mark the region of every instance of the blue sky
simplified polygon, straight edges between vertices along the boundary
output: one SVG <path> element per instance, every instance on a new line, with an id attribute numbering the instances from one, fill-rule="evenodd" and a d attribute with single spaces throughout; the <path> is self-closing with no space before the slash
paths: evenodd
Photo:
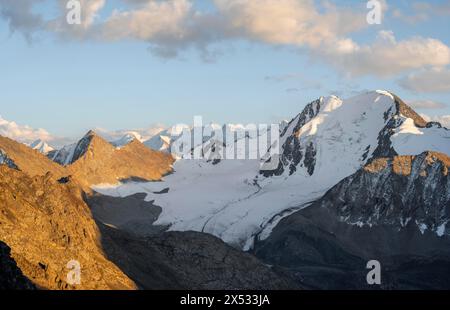
<path id="1" fill-rule="evenodd" d="M 311 43 L 300 43 L 288 33 L 283 37 L 275 37 L 270 33 L 262 33 L 251 24 L 238 29 L 239 35 L 229 36 L 229 28 L 217 30 L 216 39 L 209 41 L 194 34 L 191 42 L 178 42 L 171 34 L 161 33 L 167 26 L 157 33 L 142 37 L 140 29 L 138 36 L 131 32 L 114 39 L 98 39 L 96 32 L 111 15 L 113 10 L 132 11 L 150 9 L 131 5 L 125 1 L 108 1 L 104 7 L 95 12 L 97 16 L 91 30 L 76 38 L 69 29 L 54 31 L 42 27 L 34 29 L 11 25 L 16 13 L 28 17 L 24 12 L 15 13 L 14 8 L 8 8 L 8 1 L 2 0 L 0 4 L 0 47 L 0 67 L 3 73 L 0 78 L 0 115 L 5 119 L 36 128 L 44 128 L 54 135 L 74 137 L 91 128 L 104 128 L 109 130 L 143 128 L 159 124 L 191 123 L 194 115 L 202 115 L 204 120 L 225 123 L 273 122 L 291 118 L 301 111 L 305 104 L 323 95 L 335 94 L 346 97 L 363 90 L 382 89 L 392 90 L 405 100 L 417 103 L 418 107 L 429 107 L 418 111 L 437 118 L 450 114 L 450 89 L 419 88 L 416 77 L 433 68 L 433 78 L 440 80 L 447 77 L 448 66 L 444 56 L 439 63 L 431 53 L 429 65 L 427 57 L 410 53 L 410 61 L 424 64 L 411 67 L 407 65 L 386 75 L 383 71 L 354 74 L 338 61 L 334 54 L 323 56 L 329 51 L 329 47 L 318 47 Z M 438 15 L 436 8 L 448 7 L 450 13 L 450 1 L 426 1 L 430 4 L 424 9 L 410 1 L 389 1 L 382 23 L 335 35 L 340 38 L 350 39 L 361 46 L 372 46 L 382 30 L 395 36 L 395 45 L 401 46 L 402 41 L 412 42 L 412 50 L 420 49 L 426 39 L 436 39 L 442 46 L 450 46 L 450 16 L 444 10 Z M 53 1 L 44 1 L 33 6 L 30 14 L 39 15 L 46 21 L 62 14 Z M 365 18 L 365 1 L 332 1 L 337 9 L 350 9 Z M 214 15 L 218 9 L 213 2 L 193 2 L 191 10 Z M 169 58 L 156 55 L 148 47 L 167 47 L 177 51 L 177 56 Z M 374 66 L 367 61 L 383 63 L 385 59 L 379 57 L 371 60 L 359 53 L 354 56 L 362 65 Z M 198 42 L 214 52 L 205 60 L 201 49 L 196 47 Z M 239 12 L 231 10 L 226 13 L 228 19 L 233 19 Z M 433 52 L 433 46 L 428 45 L 422 53 Z M 293 5 L 293 0 L 285 0 L 279 5 Z M 118 26 L 127 28 L 130 24 L 128 19 Z M 379 56 L 374 44 L 371 54 Z M 322 7 L 315 3 L 320 14 Z M 273 26 L 275 31 L 278 23 L 276 19 Z M 403 82 L 409 77 L 410 83 Z"/>

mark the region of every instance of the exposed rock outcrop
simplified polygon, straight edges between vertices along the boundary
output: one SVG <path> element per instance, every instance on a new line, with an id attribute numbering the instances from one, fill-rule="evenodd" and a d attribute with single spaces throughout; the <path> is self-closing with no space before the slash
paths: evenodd
<path id="1" fill-rule="evenodd" d="M 278 168 L 274 170 L 261 171 L 262 174 L 267 177 L 276 175 L 277 176 L 282 174 L 287 168 L 292 175 L 297 169 L 297 167 L 305 156 L 305 150 L 300 144 L 298 137 L 298 132 L 302 127 L 319 113 L 323 103 L 323 97 L 308 104 L 300 114 L 285 126 L 281 134 L 285 139 L 284 143 L 281 147 L 282 151 Z M 312 155 L 311 150 L 315 148 L 313 145 L 309 145 L 306 151 L 309 155 Z M 310 162 L 314 159 L 309 156 L 307 161 Z M 308 171 L 315 170 L 310 165 Z"/>
<path id="2" fill-rule="evenodd" d="M 63 167 L 50 160 L 44 155 L 35 150 L 32 149 L 24 144 L 19 143 L 11 139 L 0 136 L 0 148 L 5 155 L 23 172 L 31 176 L 44 175 L 48 172 L 51 172 L 53 176 L 60 178 L 66 174 Z"/>
<path id="3" fill-rule="evenodd" d="M 134 178 L 144 180 L 158 180 L 164 175 L 172 171 L 172 164 L 174 160 L 170 154 L 156 151 L 149 149 L 136 139 L 125 146 L 118 149 L 92 131 L 90 131 L 79 141 L 74 150 L 73 156 L 66 168 L 67 173 L 75 177 L 86 188 L 93 184 L 109 183 L 113 184 L 119 181 Z"/>
<path id="4" fill-rule="evenodd" d="M 233 248 L 214 236 L 203 233 L 193 232 L 169 232 L 146 238 L 140 238 L 100 224 L 103 245 L 109 259 L 114 262 L 132 279 L 143 289 L 215 289 L 227 290 L 250 289 L 291 289 L 300 287 L 288 278 L 275 272 L 252 255 Z"/>
<path id="5" fill-rule="evenodd" d="M 49 289 L 131 289 L 135 287 L 134 283 L 127 277 L 112 263 L 107 260 L 103 254 L 99 240 L 99 233 L 88 207 L 81 198 L 81 192 L 78 186 L 70 183 L 66 184 L 61 184 L 49 173 L 43 176 L 30 177 L 24 173 L 0 164 L 0 239 L 6 242 L 11 248 L 11 254 L 24 275 L 40 288 Z M 70 285 L 67 280 L 67 275 L 70 270 L 67 265 L 72 259 L 80 262 L 81 272 L 81 283 L 77 285 Z"/>
<path id="6" fill-rule="evenodd" d="M 406 225 L 411 221 L 418 225 L 423 229 L 430 229 L 441 234 L 448 234 L 447 223 L 450 219 L 450 178 L 449 173 L 450 159 L 447 155 L 433 152 L 426 152 L 416 156 L 396 156 L 392 158 L 377 158 L 353 175 L 345 179 L 332 188 L 318 203 L 321 207 L 325 207 L 335 211 L 340 218 L 349 223 L 361 225 L 369 225 L 390 224 L 400 228 Z"/>
<path id="7" fill-rule="evenodd" d="M 365 281 L 366 263 L 374 258 L 382 263 L 384 280 L 381 288 L 426 289 L 450 289 L 450 281 L 447 276 L 450 265 L 450 234 L 446 226 L 450 219 L 450 178 L 449 173 L 450 159 L 447 155 L 433 152 L 425 152 L 417 156 L 402 156 L 375 159 L 359 171 L 338 183 L 321 198 L 310 206 L 291 215 L 280 221 L 269 238 L 256 244 L 254 253 L 266 262 L 290 269 L 299 282 L 308 287 L 341 289 L 370 288 Z"/>
<path id="8" fill-rule="evenodd" d="M 0 136 L 0 148 L 7 157 L 8 161 L 30 176 L 44 175 L 50 171 L 56 180 L 70 176 L 73 182 L 79 184 L 86 191 L 90 191 L 90 186 L 95 184 L 108 183 L 114 184 L 122 180 L 132 179 L 149 180 L 158 180 L 164 175 L 172 172 L 172 164 L 174 160 L 170 154 L 151 150 L 136 139 L 120 149 L 114 147 L 114 146 L 90 130 L 75 146 L 68 156 L 68 164 L 64 166 L 50 159 L 37 151 L 15 141 Z M 58 157 L 57 153 L 52 155 Z"/>

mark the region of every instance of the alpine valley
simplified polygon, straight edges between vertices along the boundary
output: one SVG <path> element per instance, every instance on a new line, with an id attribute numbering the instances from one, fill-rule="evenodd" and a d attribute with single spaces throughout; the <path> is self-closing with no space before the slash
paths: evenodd
<path id="1" fill-rule="evenodd" d="M 42 140 L 27 145 L 0 136 L 0 263 L 0 287 L 30 289 L 366 289 L 450 289 L 450 130 L 435 122 L 427 122 L 392 92 L 378 90 L 364 93 L 344 100 L 334 96 L 320 98 L 310 103 L 288 122 L 280 123 L 278 158 L 228 160 L 218 157 L 195 160 L 172 156 L 170 151 L 180 133 L 173 129 L 165 129 L 153 137 L 143 138 L 138 132 L 127 132 L 124 137 L 110 141 L 92 130 L 76 142 L 56 150 Z M 381 285 L 368 285 L 366 264 L 371 260 L 378 260 L 381 266 Z M 203 151 L 230 146 L 218 136 L 210 135 L 195 147 Z M 68 282 L 67 263 L 74 259 L 81 264 L 81 283 Z M 213 125 L 214 129 L 237 133 L 237 139 L 251 140 L 258 137 L 242 134 L 241 127 Z M 264 163 L 272 159 L 279 163 L 274 169 L 266 169 Z"/>

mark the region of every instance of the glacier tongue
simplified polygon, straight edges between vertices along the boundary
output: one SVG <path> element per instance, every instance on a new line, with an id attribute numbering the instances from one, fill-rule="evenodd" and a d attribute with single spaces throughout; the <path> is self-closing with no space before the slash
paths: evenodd
<path id="1" fill-rule="evenodd" d="M 311 202 L 323 196 L 328 189 L 366 164 L 380 144 L 380 133 L 394 120 L 398 127 L 386 138 L 392 140 L 387 142 L 400 154 L 413 151 L 417 154 L 429 149 L 450 153 L 448 140 L 450 136 L 450 132 L 444 128 L 411 128 L 411 124 L 407 117 L 401 115 L 397 109 L 394 96 L 385 91 L 373 91 L 343 101 L 335 96 L 320 99 L 308 105 L 305 110 L 284 127 L 281 138 L 281 158 L 280 165 L 276 171 L 259 171 L 261 163 L 257 160 L 223 160 L 214 165 L 204 160 L 178 160 L 174 166 L 174 173 L 166 177 L 163 182 L 153 183 L 129 183 L 117 185 L 95 185 L 93 189 L 105 195 L 118 196 L 125 196 L 140 192 L 147 193 L 146 201 L 152 201 L 162 208 L 162 213 L 155 224 L 170 225 L 170 230 L 183 231 L 187 230 L 202 231 L 216 235 L 232 245 L 245 249 L 252 248 L 253 240 L 261 233 L 261 239 L 270 234 L 270 227 L 288 211 L 305 207 Z M 157 193 L 168 187 L 170 192 L 164 194 Z"/>

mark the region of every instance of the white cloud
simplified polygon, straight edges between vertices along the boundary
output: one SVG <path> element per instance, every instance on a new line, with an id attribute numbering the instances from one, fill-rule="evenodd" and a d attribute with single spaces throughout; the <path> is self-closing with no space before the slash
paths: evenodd
<path id="1" fill-rule="evenodd" d="M 21 143 L 29 144 L 37 140 L 42 140 L 50 145 L 55 148 L 59 148 L 63 146 L 74 142 L 75 140 L 69 137 L 65 137 L 55 136 L 51 134 L 46 130 L 41 128 L 34 128 L 27 125 L 22 125 L 17 123 L 13 121 L 9 121 L 4 119 L 0 116 L 0 135 L 17 141 Z"/>
<path id="2" fill-rule="evenodd" d="M 243 40 L 277 46 L 287 46 L 302 50 L 329 63 L 350 76 L 370 75 L 384 77 L 389 77 L 413 70 L 418 70 L 430 67 L 442 67 L 450 64 L 450 48 L 438 39 L 416 37 L 397 41 L 392 31 L 381 31 L 373 43 L 361 44 L 356 42 L 351 38 L 352 34 L 368 27 L 366 19 L 367 10 L 364 5 L 346 6 L 337 6 L 330 1 L 308 0 L 214 0 L 215 9 L 201 12 L 192 0 L 123 0 L 124 7 L 101 19 L 97 17 L 105 5 L 105 0 L 83 0 L 83 26 L 69 26 L 65 21 L 64 0 L 58 0 L 61 8 L 61 16 L 44 24 L 46 30 L 55 33 L 66 39 L 113 41 L 130 39 L 148 42 L 153 53 L 163 57 L 176 57 L 180 51 L 193 47 L 198 49 L 206 61 L 217 53 L 210 50 L 215 43 Z M 9 22 L 11 28 L 29 33 L 33 27 L 42 28 L 41 16 L 33 14 L 31 0 L 16 0 L 24 5 L 25 10 L 21 11 L 20 6 L 10 4 L 17 1 L 0 0 L 0 10 L 8 12 L 2 14 Z M 387 11 L 387 3 L 383 1 L 383 10 Z"/>
<path id="3" fill-rule="evenodd" d="M 399 81 L 399 85 L 406 89 L 417 92 L 450 92 L 450 68 L 434 68 L 426 70 L 422 70 L 418 72 L 412 73 L 406 77 Z"/>
<path id="4" fill-rule="evenodd" d="M 14 122 L 5 120 L 0 115 L 0 135 L 6 137 L 16 140 L 23 143 L 30 143 L 38 139 L 45 141 L 51 141 L 54 137 L 48 132 L 44 129 L 35 129 L 29 126 L 25 125 L 20 125 Z"/>
<path id="5" fill-rule="evenodd" d="M 353 76 L 366 75 L 375 75 L 383 77 L 388 77 L 397 75 L 405 71 L 423 68 L 427 66 L 444 66 L 450 63 L 450 48 L 439 40 L 419 37 L 412 38 L 407 40 L 397 41 L 392 31 L 380 31 L 377 38 L 371 45 L 360 45 L 349 39 L 339 41 L 329 45 L 321 51 L 319 53 L 331 63 L 343 71 Z"/>
<path id="6" fill-rule="evenodd" d="M 446 107 L 446 103 L 445 105 L 444 103 L 431 100 L 414 100 L 412 101 L 408 101 L 407 104 L 411 107 L 415 109 L 442 109 Z"/>
<path id="7" fill-rule="evenodd" d="M 191 3 L 186 0 L 171 0 L 162 2 L 152 1 L 137 9 L 126 11 L 114 11 L 112 15 L 100 26 L 98 35 L 104 39 L 110 40 L 135 39 L 149 41 L 153 39 L 158 40 L 178 39 L 182 40 L 185 33 L 184 23 L 191 11 Z"/>
<path id="8" fill-rule="evenodd" d="M 98 14 L 104 7 L 106 3 L 106 0 L 80 0 L 81 16 L 81 25 L 69 25 L 66 20 L 67 8 L 66 10 L 67 0 L 57 0 L 60 9 L 61 15 L 56 18 L 45 23 L 45 27 L 47 31 L 53 32 L 58 34 L 62 37 L 81 40 L 89 38 L 92 34 L 92 29 L 95 24 L 96 19 L 98 19 Z"/>
<path id="9" fill-rule="evenodd" d="M 0 115 L 0 135 L 6 137 L 7 137 L 22 143 L 29 144 L 39 139 L 56 148 L 60 148 L 65 145 L 76 142 L 81 137 L 61 137 L 50 134 L 47 130 L 40 128 L 33 128 L 27 125 L 20 125 L 13 121 L 4 120 Z M 119 139 L 128 134 L 133 134 L 139 137 L 144 141 L 147 140 L 168 127 L 160 124 L 156 124 L 147 128 L 127 130 L 109 130 L 101 128 L 95 128 L 94 130 L 105 139 L 109 141 L 114 141 Z"/>
<path id="10" fill-rule="evenodd" d="M 227 22 L 227 31 L 235 36 L 271 44 L 281 45 L 291 45 L 311 47 L 317 47 L 339 36 L 358 31 L 368 26 L 364 13 L 347 9 L 341 9 L 328 2 L 324 2 L 322 14 L 313 0 L 298 1 L 294 0 L 262 0 L 258 1 L 236 0 L 215 0 L 218 10 Z"/>

